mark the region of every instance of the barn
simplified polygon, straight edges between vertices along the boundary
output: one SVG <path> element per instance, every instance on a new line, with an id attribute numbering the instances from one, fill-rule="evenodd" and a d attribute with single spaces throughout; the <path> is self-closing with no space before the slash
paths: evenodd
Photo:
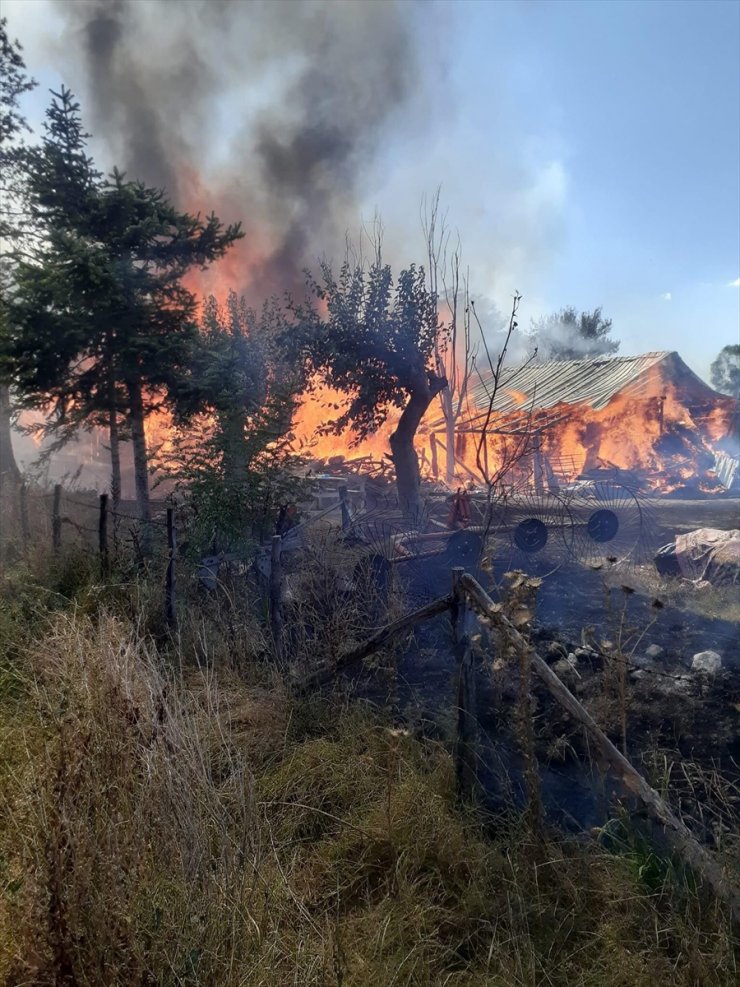
<path id="1" fill-rule="evenodd" d="M 535 359 L 503 369 L 496 387 L 493 374 L 482 373 L 470 381 L 466 413 L 455 424 L 456 471 L 472 481 L 480 481 L 482 476 L 515 486 L 556 487 L 611 470 L 627 471 L 647 490 L 657 493 L 705 494 L 726 491 L 737 481 L 739 451 L 737 401 L 712 389 L 694 373 L 674 350 L 631 356 L 589 358 L 571 361 L 539 362 Z M 424 461 L 431 475 L 439 474 L 448 438 L 443 418 L 427 425 Z"/>

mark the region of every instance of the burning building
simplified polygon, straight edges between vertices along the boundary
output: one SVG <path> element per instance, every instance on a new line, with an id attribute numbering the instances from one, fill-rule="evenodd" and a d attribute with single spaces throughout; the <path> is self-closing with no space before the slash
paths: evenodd
<path id="1" fill-rule="evenodd" d="M 581 359 L 573 361 L 543 362 L 531 360 L 522 365 L 504 369 L 496 387 L 492 375 L 482 374 L 470 389 L 467 415 L 457 422 L 455 446 L 456 472 L 474 480 L 483 474 L 515 485 L 526 484 L 544 489 L 556 487 L 614 468 L 634 474 L 644 488 L 657 493 L 703 494 L 729 490 L 738 474 L 740 449 L 736 400 L 712 390 L 685 364 L 677 352 L 652 352 L 637 356 Z M 439 473 L 437 447 L 446 440 L 443 419 L 428 424 L 424 457 L 432 474 Z"/>

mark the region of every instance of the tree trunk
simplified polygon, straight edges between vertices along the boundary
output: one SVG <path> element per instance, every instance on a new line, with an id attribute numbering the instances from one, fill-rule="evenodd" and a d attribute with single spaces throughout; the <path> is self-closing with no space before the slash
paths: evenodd
<path id="1" fill-rule="evenodd" d="M 454 481 L 456 462 L 455 454 L 456 436 L 455 420 L 453 416 L 452 408 L 450 406 L 449 415 L 445 420 L 446 438 L 446 464 L 445 479 L 448 486 L 452 486 Z"/>
<path id="2" fill-rule="evenodd" d="M 150 527 L 151 513 L 149 495 L 148 472 L 148 458 L 144 425 L 143 401 L 140 382 L 136 380 L 130 380 L 126 382 L 129 398 L 129 416 L 133 449 L 136 496 L 139 516 L 142 522 L 142 551 L 147 555 L 151 546 L 151 532 Z"/>
<path id="3" fill-rule="evenodd" d="M 109 436 L 111 467 L 111 494 L 113 510 L 118 510 L 121 498 L 121 474 L 120 451 L 120 443 L 117 416 L 116 411 L 112 409 L 109 421 Z"/>
<path id="4" fill-rule="evenodd" d="M 116 384 L 112 357 L 108 356 L 107 365 L 108 385 L 109 427 L 110 456 L 111 460 L 111 491 L 112 505 L 114 512 L 118 510 L 121 497 L 121 479 L 120 442 L 118 422 L 118 413 L 116 397 Z"/>
<path id="5" fill-rule="evenodd" d="M 17 465 L 12 447 L 11 430 L 11 413 L 9 388 L 5 385 L 0 385 L 0 489 L 6 485 L 15 486 L 20 483 L 21 475 Z"/>
<path id="6" fill-rule="evenodd" d="M 224 477 L 227 484 L 232 488 L 245 489 L 248 474 L 247 463 L 245 434 L 247 410 L 241 407 L 219 415 L 219 424 L 223 445 L 223 457 Z"/>
<path id="7" fill-rule="evenodd" d="M 418 521 L 421 509 L 419 460 L 414 445 L 414 439 L 421 420 L 434 397 L 447 385 L 447 380 L 425 372 L 417 377 L 410 389 L 410 398 L 401 415 L 396 429 L 389 439 L 396 475 L 396 482 L 400 508 L 411 524 Z"/>

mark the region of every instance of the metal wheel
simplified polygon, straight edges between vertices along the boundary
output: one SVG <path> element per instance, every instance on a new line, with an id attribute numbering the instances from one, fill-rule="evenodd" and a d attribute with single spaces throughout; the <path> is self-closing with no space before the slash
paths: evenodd
<path id="1" fill-rule="evenodd" d="M 596 480 L 587 487 L 575 492 L 569 500 L 570 509 L 575 522 L 573 546 L 574 557 L 583 564 L 596 568 L 606 565 L 638 561 L 644 539 L 645 526 L 643 509 L 635 492 L 622 483 L 614 480 Z"/>
<path id="2" fill-rule="evenodd" d="M 489 551 L 492 557 L 497 579 L 506 571 L 520 570 L 531 575 L 546 576 L 557 570 L 571 556 L 573 539 L 573 522 L 568 505 L 560 496 L 549 493 L 520 492 L 501 499 L 493 508 L 493 521 Z"/>

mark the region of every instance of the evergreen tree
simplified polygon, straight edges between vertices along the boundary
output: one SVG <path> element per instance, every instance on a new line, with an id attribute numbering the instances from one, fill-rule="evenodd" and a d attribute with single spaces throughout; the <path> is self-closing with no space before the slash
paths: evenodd
<path id="1" fill-rule="evenodd" d="M 302 384 L 301 376 L 288 364 L 280 339 L 282 316 L 275 304 L 267 304 L 259 315 L 232 291 L 223 307 L 213 296 L 206 300 L 188 371 L 178 380 L 176 400 L 177 416 L 175 433 L 160 464 L 186 487 L 189 501 L 198 518 L 190 537 L 202 551 L 232 548 L 244 540 L 252 527 L 265 527 L 280 498 L 293 498 L 299 485 L 295 470 L 285 469 L 293 458 L 288 439 L 297 394 Z"/>
<path id="2" fill-rule="evenodd" d="M 20 96 L 36 87 L 35 81 L 27 77 L 20 44 L 10 39 L 7 32 L 7 20 L 3 17 L 0 21 L 0 240 L 2 251 L 0 258 L 0 338 L 7 330 L 7 313 L 5 302 L 13 277 L 14 262 L 23 248 L 23 238 L 27 231 L 28 218 L 22 210 L 20 187 L 26 150 L 22 138 L 23 132 L 29 129 L 19 107 Z M 11 402 L 9 380 L 0 363 L 0 490 L 5 481 L 18 482 L 20 475 L 13 452 L 11 436 Z"/>
<path id="3" fill-rule="evenodd" d="M 116 171 L 107 180 L 100 180 L 85 152 L 86 138 L 72 94 L 66 89 L 53 94 L 43 149 L 39 150 L 28 192 L 44 238 L 31 260 L 21 262 L 11 304 L 11 331 L 4 347 L 7 363 L 26 402 L 51 412 L 50 427 L 63 434 L 79 426 L 92 427 L 106 421 L 111 439 L 114 500 L 120 489 L 116 474 L 119 422 L 122 418 L 133 445 L 136 491 L 140 517 L 147 522 L 150 517 L 146 415 L 168 401 L 197 336 L 195 298 L 181 281 L 192 267 L 203 267 L 223 254 L 241 234 L 239 225 L 225 227 L 213 214 L 204 219 L 177 211 L 161 190 L 149 188 Z"/>

